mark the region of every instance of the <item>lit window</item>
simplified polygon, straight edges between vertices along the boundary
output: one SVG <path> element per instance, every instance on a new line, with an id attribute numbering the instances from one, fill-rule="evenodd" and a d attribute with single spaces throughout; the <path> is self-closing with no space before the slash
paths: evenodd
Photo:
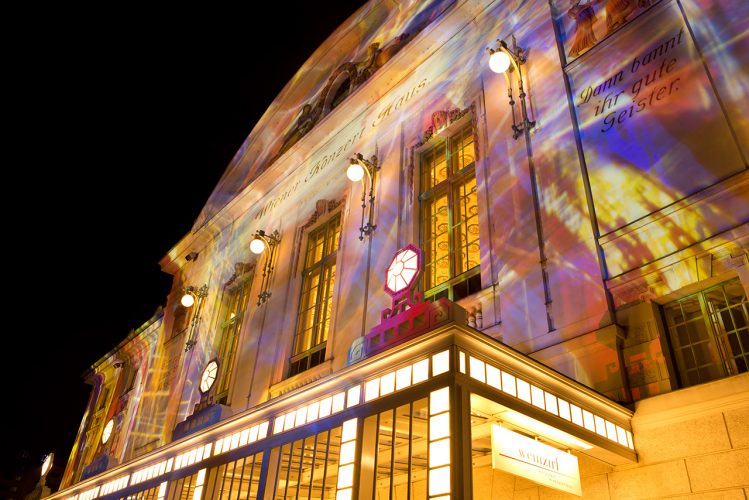
<path id="1" fill-rule="evenodd" d="M 224 404 L 227 400 L 229 385 L 234 365 L 237 345 L 252 283 L 252 279 L 245 279 L 240 282 L 226 289 L 224 296 L 224 301 L 222 315 L 220 343 L 218 352 L 219 370 L 216 387 L 216 400 Z"/>
<path id="2" fill-rule="evenodd" d="M 469 125 L 421 155 L 420 197 L 421 229 L 421 246 L 425 253 L 424 280 L 425 297 L 434 299 L 446 297 L 452 300 L 457 300 L 479 291 L 481 287 L 479 271 L 480 254 L 477 188 L 475 172 L 475 158 L 472 127 Z"/>
<path id="3" fill-rule="evenodd" d="M 289 376 L 302 372 L 319 364 L 325 359 L 325 351 L 332 313 L 332 299 L 336 268 L 336 260 L 340 231 L 340 214 L 336 214 L 326 222 L 308 233 L 306 249 L 302 257 L 304 261 L 303 278 L 296 333 L 294 341 Z"/>
<path id="4" fill-rule="evenodd" d="M 689 386 L 748 371 L 749 363 L 749 304 L 740 281 L 736 279 L 683 298 L 665 305 L 663 310 L 682 386 Z"/>

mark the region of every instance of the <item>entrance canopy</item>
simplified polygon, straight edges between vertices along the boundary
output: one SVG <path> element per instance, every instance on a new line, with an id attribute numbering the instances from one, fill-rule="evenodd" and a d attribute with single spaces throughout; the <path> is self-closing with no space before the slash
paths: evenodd
<path id="1" fill-rule="evenodd" d="M 164 499 L 190 498 L 197 500 L 223 497 L 229 471 L 253 463 L 248 477 L 238 482 L 244 498 L 271 498 L 305 490 L 304 498 L 375 498 L 382 495 L 381 489 L 407 489 L 411 498 L 446 498 L 473 498 L 471 468 L 488 467 L 497 451 L 491 435 L 517 435 L 519 440 L 531 440 L 551 453 L 584 454 L 614 466 L 637 461 L 630 424 L 632 412 L 584 386 L 481 333 L 456 323 L 449 323 L 305 386 L 301 387 L 130 462 L 121 465 L 55 494 L 52 498 L 79 500 L 126 497 Z M 549 458 L 533 452 L 530 461 L 561 463 L 565 457 Z"/>

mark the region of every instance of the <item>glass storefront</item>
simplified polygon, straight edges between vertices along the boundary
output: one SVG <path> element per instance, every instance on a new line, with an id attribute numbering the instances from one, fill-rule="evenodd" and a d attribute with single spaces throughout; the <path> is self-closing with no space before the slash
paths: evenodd
<path id="1" fill-rule="evenodd" d="M 411 354 L 406 350 L 352 367 L 345 377 L 310 386 L 269 408 L 268 413 L 242 416 L 229 429 L 215 428 L 174 450 L 172 459 L 163 453 L 135 472 L 127 488 L 127 476 L 118 476 L 107 493 L 92 492 L 91 498 L 138 500 L 279 500 L 284 499 L 325 500 L 432 500 L 505 498 L 518 485 L 531 481 L 550 488 L 575 493 L 580 487 L 576 455 L 584 453 L 613 464 L 633 462 L 635 456 L 629 421 L 629 411 L 502 345 L 470 343 L 471 348 L 438 344 L 426 353 L 414 342 Z M 503 466 L 501 462 L 513 454 L 510 444 L 520 450 L 515 464 Z M 459 329 L 471 341 L 479 335 Z M 76 500 L 89 500 L 85 491 Z"/>

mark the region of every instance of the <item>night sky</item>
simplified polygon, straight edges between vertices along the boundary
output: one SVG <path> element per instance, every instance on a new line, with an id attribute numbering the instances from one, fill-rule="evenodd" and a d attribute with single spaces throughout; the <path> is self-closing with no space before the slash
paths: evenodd
<path id="1" fill-rule="evenodd" d="M 204 4 L 192 11 L 184 3 L 167 12 L 121 5 L 108 12 L 68 5 L 23 12 L 4 20 L 15 28 L 5 48 L 4 80 L 13 90 L 5 92 L 4 121 L 12 130 L 5 134 L 3 170 L 5 174 L 4 317 L 4 388 L 1 465 L 5 469 L 21 460 L 40 465 L 43 455 L 54 450 L 57 461 L 67 462 L 91 389 L 82 381 L 81 374 L 165 303 L 172 277 L 159 271 L 158 261 L 192 226 L 206 200 L 237 149 L 280 90 L 318 46 L 364 2 L 327 0 L 299 5 L 279 2 L 243 10 L 209 11 Z"/>

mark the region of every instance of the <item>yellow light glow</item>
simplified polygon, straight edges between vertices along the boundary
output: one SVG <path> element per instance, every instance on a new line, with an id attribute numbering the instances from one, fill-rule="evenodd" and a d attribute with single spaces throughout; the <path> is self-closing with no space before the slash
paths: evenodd
<path id="1" fill-rule="evenodd" d="M 413 365 L 412 383 L 415 384 L 422 382 L 428 379 L 429 362 L 428 358 L 418 362 Z"/>
<path id="2" fill-rule="evenodd" d="M 522 400 L 531 404 L 530 384 L 522 379 L 517 379 L 517 397 Z"/>
<path id="3" fill-rule="evenodd" d="M 357 419 L 355 418 L 346 421 L 343 423 L 342 430 L 341 442 L 343 443 L 354 440 L 356 439 L 357 423 Z"/>
<path id="4" fill-rule="evenodd" d="M 365 401 L 369 401 L 377 398 L 379 395 L 380 379 L 378 378 L 366 382 L 365 387 Z"/>
<path id="5" fill-rule="evenodd" d="M 314 402 L 307 406 L 307 420 L 309 421 L 313 421 L 317 419 L 319 414 L 319 402 Z"/>
<path id="6" fill-rule="evenodd" d="M 297 427 L 301 425 L 304 425 L 307 421 L 307 407 L 302 407 L 297 410 L 295 423 L 295 427 Z"/>
<path id="7" fill-rule="evenodd" d="M 206 471 L 206 469 L 200 469 L 198 473 L 197 478 L 196 485 L 201 487 L 204 483 Z"/>
<path id="8" fill-rule="evenodd" d="M 181 301 L 181 303 L 183 307 L 189 308 L 193 306 L 195 302 L 195 300 L 194 296 L 190 293 L 186 293 L 182 296 Z"/>
<path id="9" fill-rule="evenodd" d="M 264 422 L 260 424 L 259 432 L 258 435 L 258 439 L 264 439 L 267 435 L 268 431 L 269 423 L 268 421 L 264 421 Z"/>
<path id="10" fill-rule="evenodd" d="M 338 480 L 337 485 L 338 488 L 347 488 L 353 486 L 353 480 L 354 464 L 349 464 L 343 465 L 339 468 Z"/>
<path id="11" fill-rule="evenodd" d="M 450 464 L 450 439 L 446 438 L 438 441 L 431 442 L 429 446 L 429 467 L 437 467 Z"/>
<path id="12" fill-rule="evenodd" d="M 429 430 L 429 437 L 430 441 L 434 441 L 440 439 L 450 436 L 449 419 L 450 413 L 443 413 L 436 416 L 430 417 Z"/>
<path id="13" fill-rule="evenodd" d="M 351 388 L 347 391 L 346 406 L 348 408 L 356 405 L 360 403 L 361 399 L 361 387 L 362 386 L 358 385 Z"/>
<path id="14" fill-rule="evenodd" d="M 502 378 L 502 391 L 513 396 L 516 396 L 516 392 L 515 377 L 512 375 L 504 371 L 501 372 Z"/>
<path id="15" fill-rule="evenodd" d="M 328 417 L 331 413 L 332 397 L 328 397 L 320 401 L 320 405 L 319 414 L 320 418 Z"/>
<path id="16" fill-rule="evenodd" d="M 461 351 L 461 352 L 457 353 L 459 354 L 459 370 L 460 372 L 465 374 L 466 372 L 466 357 L 465 353 Z"/>
<path id="17" fill-rule="evenodd" d="M 583 415 L 584 427 L 589 430 L 593 432 L 595 432 L 595 422 L 593 416 L 593 414 L 586 410 L 583 410 Z"/>
<path id="18" fill-rule="evenodd" d="M 250 243 L 250 250 L 253 254 L 258 255 L 262 254 L 265 249 L 265 243 L 262 239 L 258 238 L 254 238 Z"/>
<path id="19" fill-rule="evenodd" d="M 336 496 L 336 500 L 351 500 L 352 498 L 352 488 L 347 488 L 349 489 L 345 489 L 337 491 Z"/>
<path id="20" fill-rule="evenodd" d="M 500 370 L 486 363 L 486 383 L 496 389 L 501 391 L 501 377 Z"/>
<path id="21" fill-rule="evenodd" d="M 491 54 L 489 60 L 489 66 L 492 71 L 498 74 L 504 73 L 510 68 L 511 62 L 509 55 L 502 50 L 498 50 Z"/>
<path id="22" fill-rule="evenodd" d="M 449 391 L 449 387 L 444 387 L 444 388 L 431 392 L 430 397 L 430 415 L 434 415 L 450 410 Z"/>
<path id="23" fill-rule="evenodd" d="M 411 385 L 411 365 L 396 371 L 396 390 L 400 390 L 407 387 Z"/>
<path id="24" fill-rule="evenodd" d="M 345 406 L 345 395 L 344 391 L 334 395 L 332 402 L 332 413 L 337 413 L 343 410 Z"/>
<path id="25" fill-rule="evenodd" d="M 470 355 L 469 360 L 470 376 L 475 379 L 481 382 L 486 382 L 485 367 L 484 362 Z"/>
<path id="26" fill-rule="evenodd" d="M 348 167 L 346 173 L 349 180 L 353 182 L 357 182 L 361 180 L 364 176 L 364 170 L 362 166 L 355 162 L 352 162 Z"/>
<path id="27" fill-rule="evenodd" d="M 197 486 L 194 491 L 193 497 L 193 500 L 201 500 L 203 486 Z"/>
<path id="28" fill-rule="evenodd" d="M 433 469 L 429 470 L 429 495 L 431 496 L 450 493 L 450 466 Z"/>
<path id="29" fill-rule="evenodd" d="M 545 391 L 545 405 L 547 411 L 553 414 L 558 415 L 558 399 L 553 395 Z"/>
<path id="30" fill-rule="evenodd" d="M 432 356 L 432 375 L 435 376 L 449 371 L 449 351 L 444 351 L 439 353 Z"/>
<path id="31" fill-rule="evenodd" d="M 285 415 L 284 431 L 292 429 L 294 426 L 295 419 L 296 415 L 296 411 L 293 411 Z"/>
<path id="32" fill-rule="evenodd" d="M 542 409 L 545 409 L 544 402 L 544 391 L 534 385 L 531 385 L 531 399 L 533 405 Z"/>
<path id="33" fill-rule="evenodd" d="M 583 426 L 583 422 L 582 411 L 579 407 L 573 404 L 571 406 L 570 404 L 570 409 L 572 420 L 572 422 L 576 424 L 576 425 Z"/>
<path id="34" fill-rule="evenodd" d="M 395 375 L 393 371 L 381 377 L 380 382 L 380 391 L 381 397 L 391 393 L 395 391 Z"/>
<path id="35" fill-rule="evenodd" d="M 340 464 L 348 464 L 354 462 L 355 457 L 356 441 L 350 441 L 343 444 L 340 449 Z"/>

